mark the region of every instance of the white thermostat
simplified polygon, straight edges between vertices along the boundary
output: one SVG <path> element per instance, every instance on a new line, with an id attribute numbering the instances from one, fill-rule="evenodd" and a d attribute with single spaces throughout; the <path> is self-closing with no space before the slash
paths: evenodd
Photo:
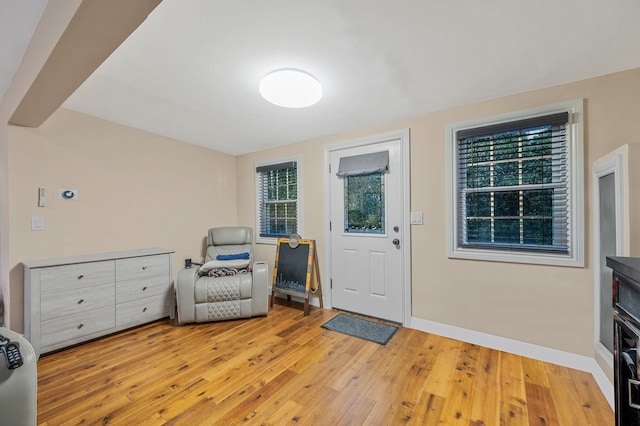
<path id="1" fill-rule="evenodd" d="M 78 191 L 74 189 L 59 189 L 58 192 L 58 198 L 64 200 L 78 200 Z"/>

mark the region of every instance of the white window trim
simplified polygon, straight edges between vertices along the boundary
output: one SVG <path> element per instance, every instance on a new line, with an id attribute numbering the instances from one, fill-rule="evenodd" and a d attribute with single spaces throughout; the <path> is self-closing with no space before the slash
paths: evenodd
<path id="1" fill-rule="evenodd" d="M 594 293 L 594 350 L 607 364 L 611 372 L 613 368 L 614 357 L 607 347 L 601 343 L 600 326 L 600 319 L 601 313 L 600 306 L 601 302 L 600 291 L 600 271 L 598 264 L 601 255 L 600 246 L 600 202 L 599 179 L 610 174 L 614 174 L 616 222 L 616 256 L 629 256 L 630 250 L 630 242 L 629 233 L 625 231 L 629 228 L 628 224 L 629 216 L 628 186 L 628 145 L 624 145 L 594 162 L 592 170 L 592 199 L 593 225 Z"/>
<path id="2" fill-rule="evenodd" d="M 447 253 L 449 258 L 467 259 L 521 263 L 579 267 L 584 267 L 584 164 L 583 141 L 583 100 L 579 99 L 538 108 L 463 122 L 449 124 L 446 129 L 447 153 L 446 171 L 447 243 Z M 465 129 L 496 124 L 562 112 L 569 112 L 569 123 L 567 127 L 567 139 L 568 143 L 570 201 L 570 253 L 566 255 L 545 254 L 526 252 L 503 252 L 498 250 L 462 248 L 458 246 L 458 233 L 457 224 L 458 214 L 456 206 L 457 192 L 457 170 L 456 165 L 457 147 L 456 132 Z"/>
<path id="3" fill-rule="evenodd" d="M 302 220 L 303 203 L 302 164 L 302 155 L 285 157 L 272 160 L 257 162 L 254 165 L 254 181 L 255 203 L 255 211 L 256 235 L 255 240 L 257 244 L 269 244 L 273 245 L 277 244 L 278 238 L 266 237 L 260 237 L 260 190 L 259 174 L 255 171 L 258 167 L 294 161 L 297 163 L 297 184 L 298 188 L 297 209 L 297 222 L 298 234 L 303 235 L 303 222 Z"/>

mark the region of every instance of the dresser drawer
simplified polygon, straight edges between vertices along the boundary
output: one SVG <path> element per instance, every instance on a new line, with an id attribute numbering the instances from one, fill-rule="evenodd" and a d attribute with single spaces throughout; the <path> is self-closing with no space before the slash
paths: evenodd
<path id="1" fill-rule="evenodd" d="M 43 293 L 61 290 L 95 285 L 109 283 L 114 281 L 115 273 L 115 261 L 99 262 L 83 263 L 45 268 L 41 268 L 40 279 L 41 290 Z"/>
<path id="2" fill-rule="evenodd" d="M 41 322 L 41 332 L 40 347 L 46 347 L 77 339 L 105 330 L 112 329 L 115 325 L 115 310 L 113 306 L 111 306 L 79 313 Z"/>
<path id="3" fill-rule="evenodd" d="M 142 278 L 169 274 L 170 266 L 170 255 L 159 255 L 157 256 L 149 256 L 126 259 L 121 259 L 116 261 L 116 280 L 121 281 L 137 279 L 142 279 Z"/>
<path id="4" fill-rule="evenodd" d="M 169 315 L 169 296 L 161 295 L 132 301 L 116 305 L 116 326 L 121 326 L 132 323 L 140 323 L 163 317 Z"/>
<path id="5" fill-rule="evenodd" d="M 118 281 L 116 284 L 116 303 L 122 303 L 148 297 L 162 295 L 168 295 L 170 291 L 170 284 L 168 276 L 156 276 L 154 277 L 150 277 L 127 281 Z"/>
<path id="6" fill-rule="evenodd" d="M 173 250 L 161 248 L 144 248 L 139 249 L 28 261 L 24 261 L 24 289 L 25 307 L 24 328 L 25 335 L 31 343 L 37 356 L 41 354 L 92 339 L 167 316 L 173 316 L 172 294 L 173 272 Z"/>
<path id="7" fill-rule="evenodd" d="M 48 294 L 41 301 L 41 320 L 47 320 L 64 316 L 93 310 L 107 306 L 112 306 L 115 302 L 115 287 L 113 283 L 97 285 L 83 288 L 54 292 Z"/>

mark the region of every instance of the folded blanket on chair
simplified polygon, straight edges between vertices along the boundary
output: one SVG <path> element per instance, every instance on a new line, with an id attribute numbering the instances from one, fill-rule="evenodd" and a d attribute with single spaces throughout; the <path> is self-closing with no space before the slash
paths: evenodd
<path id="1" fill-rule="evenodd" d="M 243 253 L 220 255 L 216 255 L 216 260 L 230 260 L 245 259 L 249 259 L 250 255 L 249 256 L 249 252 L 243 252 Z"/>
<path id="2" fill-rule="evenodd" d="M 252 270 L 251 266 L 247 266 L 246 268 L 215 268 L 209 271 L 207 275 L 211 277 L 216 277 L 231 276 L 251 272 Z"/>

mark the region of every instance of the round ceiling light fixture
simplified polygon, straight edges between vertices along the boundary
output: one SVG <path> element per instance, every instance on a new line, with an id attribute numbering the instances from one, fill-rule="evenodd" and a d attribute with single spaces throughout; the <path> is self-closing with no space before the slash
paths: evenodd
<path id="1" fill-rule="evenodd" d="M 316 78 L 309 74 L 303 71 L 295 69 L 280 69 L 272 72 L 263 77 L 259 86 L 260 94 L 268 101 L 279 106 L 289 108 L 304 108 L 315 104 L 322 98 L 322 87 Z"/>

